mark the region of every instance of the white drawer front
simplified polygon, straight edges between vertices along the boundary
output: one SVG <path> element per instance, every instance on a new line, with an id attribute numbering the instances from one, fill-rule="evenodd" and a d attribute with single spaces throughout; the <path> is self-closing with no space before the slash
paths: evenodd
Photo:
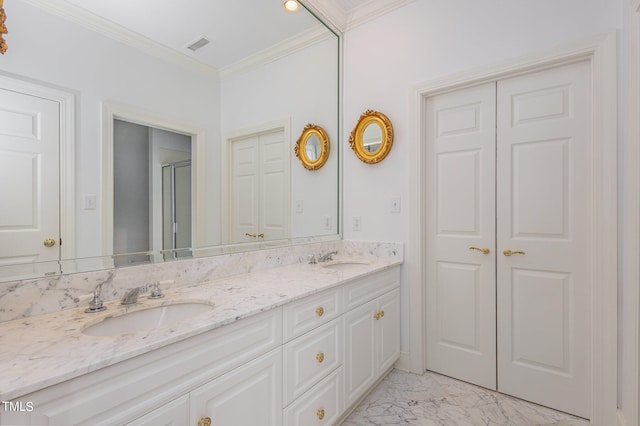
<path id="1" fill-rule="evenodd" d="M 337 422 L 344 409 L 342 402 L 342 369 L 341 367 L 311 389 L 287 408 L 284 413 L 284 425 L 287 426 L 320 426 L 333 425 Z"/>
<path id="2" fill-rule="evenodd" d="M 342 312 L 342 304 L 341 289 L 332 289 L 285 306 L 284 309 L 284 338 L 285 342 L 306 332 L 339 316 Z"/>
<path id="3" fill-rule="evenodd" d="M 284 406 L 286 406 L 309 389 L 316 383 L 338 367 L 342 365 L 342 319 L 337 319 L 285 345 L 283 361 L 284 369 Z"/>
<path id="4" fill-rule="evenodd" d="M 352 309 L 377 297 L 395 288 L 400 286 L 400 267 L 396 266 L 388 270 L 357 280 L 352 283 L 345 286 L 344 291 L 344 307 L 345 311 Z"/>

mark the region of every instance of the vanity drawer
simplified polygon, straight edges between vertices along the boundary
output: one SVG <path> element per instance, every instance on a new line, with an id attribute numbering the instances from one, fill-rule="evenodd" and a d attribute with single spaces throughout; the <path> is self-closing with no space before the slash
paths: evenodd
<path id="1" fill-rule="evenodd" d="M 284 307 L 284 317 L 283 321 L 284 327 L 283 334 L 285 342 L 290 340 L 336 318 L 342 314 L 342 294 L 341 289 L 332 289 L 313 296 L 307 297 Z"/>
<path id="2" fill-rule="evenodd" d="M 342 319 L 339 318 L 316 329 L 301 337 L 290 342 L 284 346 L 283 364 L 284 368 L 283 392 L 284 406 L 289 404 L 338 367 L 342 365 Z"/>
<path id="3" fill-rule="evenodd" d="M 288 407 L 284 410 L 284 426 L 297 426 L 301 425 L 310 426 L 316 425 L 320 426 L 337 424 L 336 423 L 343 411 L 342 385 L 343 373 L 342 366 L 329 376 L 320 382 Z"/>
<path id="4" fill-rule="evenodd" d="M 396 266 L 385 271 L 366 277 L 359 279 L 345 286 L 344 290 L 344 310 L 348 311 L 369 301 L 391 290 L 400 286 L 400 267 Z"/>

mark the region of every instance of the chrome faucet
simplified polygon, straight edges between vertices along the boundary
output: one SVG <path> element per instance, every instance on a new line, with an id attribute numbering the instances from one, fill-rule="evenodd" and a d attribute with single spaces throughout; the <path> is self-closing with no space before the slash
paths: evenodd
<path id="1" fill-rule="evenodd" d="M 146 291 L 146 286 L 143 287 L 135 287 L 127 291 L 121 301 L 122 306 L 123 305 L 132 305 L 136 303 L 138 298 L 139 294 Z"/>
<path id="2" fill-rule="evenodd" d="M 325 262 L 333 260 L 333 255 L 338 254 L 338 252 L 336 251 L 332 251 L 320 256 L 319 255 L 318 262 Z"/>
<path id="3" fill-rule="evenodd" d="M 94 290 L 93 298 L 89 304 L 89 307 L 85 309 L 85 313 L 93 313 L 100 312 L 106 310 L 106 308 L 103 304 L 103 300 L 101 298 L 101 293 L 104 282 L 98 284 Z"/>

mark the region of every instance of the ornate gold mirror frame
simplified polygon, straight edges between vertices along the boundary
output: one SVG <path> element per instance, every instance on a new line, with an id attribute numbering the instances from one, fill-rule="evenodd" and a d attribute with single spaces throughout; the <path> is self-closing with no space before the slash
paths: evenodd
<path id="1" fill-rule="evenodd" d="M 349 143 L 358 158 L 364 162 L 370 164 L 374 164 L 380 162 L 387 156 L 391 149 L 393 142 L 393 128 L 389 119 L 382 113 L 372 110 L 366 110 L 360 117 L 349 138 Z"/>
<path id="2" fill-rule="evenodd" d="M 329 156 L 330 148 L 329 138 L 325 130 L 321 127 L 314 124 L 307 124 L 303 130 L 294 147 L 294 151 L 304 167 L 309 170 L 316 170 L 322 167 L 326 162 Z"/>

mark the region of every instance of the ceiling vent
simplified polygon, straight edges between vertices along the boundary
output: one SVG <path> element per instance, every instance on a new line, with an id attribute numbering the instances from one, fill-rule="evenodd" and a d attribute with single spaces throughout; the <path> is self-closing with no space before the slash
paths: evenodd
<path id="1" fill-rule="evenodd" d="M 188 49 L 194 52 L 195 52 L 211 43 L 206 37 L 203 36 L 198 39 L 187 46 Z"/>

